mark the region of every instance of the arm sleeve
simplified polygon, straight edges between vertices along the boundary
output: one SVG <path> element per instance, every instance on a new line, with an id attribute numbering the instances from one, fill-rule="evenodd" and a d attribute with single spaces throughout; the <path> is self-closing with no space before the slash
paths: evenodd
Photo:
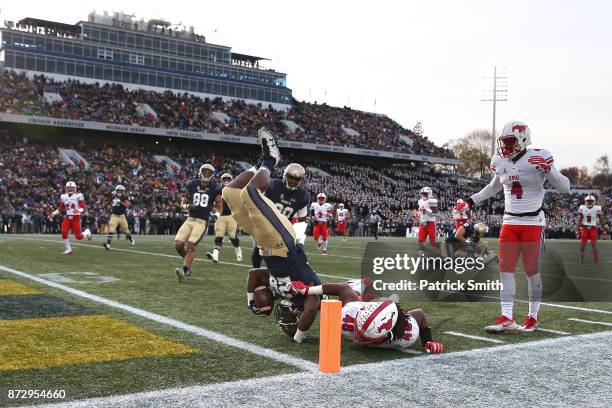
<path id="1" fill-rule="evenodd" d="M 568 178 L 562 174 L 560 172 L 557 168 L 553 165 L 550 169 L 549 173 L 547 173 L 546 178 L 551 185 L 560 193 L 570 193 L 570 182 Z"/>
<path id="2" fill-rule="evenodd" d="M 486 200 L 492 197 L 498 193 L 502 190 L 502 185 L 500 181 L 499 177 L 496 173 L 493 178 L 489 184 L 483 188 L 480 192 L 476 193 L 470 197 L 473 201 L 477 204 Z"/>

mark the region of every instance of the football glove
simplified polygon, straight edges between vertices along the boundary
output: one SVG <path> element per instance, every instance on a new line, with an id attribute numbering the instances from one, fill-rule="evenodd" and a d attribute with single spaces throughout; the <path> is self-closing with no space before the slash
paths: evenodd
<path id="1" fill-rule="evenodd" d="M 428 341 L 424 346 L 424 352 L 428 353 L 429 354 L 434 354 L 443 353 L 444 351 L 444 345 L 438 342 L 430 341 Z"/>
<path id="2" fill-rule="evenodd" d="M 465 204 L 467 204 L 468 208 L 472 209 L 475 205 L 475 203 L 471 197 L 467 197 L 469 198 L 464 199 Z"/>
<path id="3" fill-rule="evenodd" d="M 265 317 L 265 316 L 260 309 L 256 306 L 255 301 L 256 300 L 250 300 L 248 303 L 248 307 L 254 314 L 259 316 L 261 317 Z"/>
<path id="4" fill-rule="evenodd" d="M 310 286 L 307 285 L 300 281 L 293 281 L 291 282 L 292 292 L 294 294 L 300 294 L 305 296 L 309 294 L 308 293 Z"/>

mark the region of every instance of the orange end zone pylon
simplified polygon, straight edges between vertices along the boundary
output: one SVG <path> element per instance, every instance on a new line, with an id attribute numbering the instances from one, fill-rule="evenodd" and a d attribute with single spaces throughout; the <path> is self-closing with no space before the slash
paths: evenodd
<path id="1" fill-rule="evenodd" d="M 342 303 L 337 300 L 324 300 L 321 302 L 320 335 L 319 368 L 321 372 L 328 373 L 340 373 L 341 344 L 341 325 Z"/>

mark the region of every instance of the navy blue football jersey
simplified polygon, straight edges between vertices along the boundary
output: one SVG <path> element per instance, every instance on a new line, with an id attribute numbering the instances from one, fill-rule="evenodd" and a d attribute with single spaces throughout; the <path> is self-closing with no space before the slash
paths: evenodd
<path id="1" fill-rule="evenodd" d="M 472 221 L 469 222 L 462 225 L 464 227 L 465 231 L 465 239 L 470 238 L 474 241 L 472 242 L 476 242 L 478 241 L 480 237 L 474 238 L 473 236 L 475 223 Z M 449 242 L 458 242 L 458 241 L 455 237 L 455 230 L 447 239 L 446 241 Z"/>
<path id="2" fill-rule="evenodd" d="M 284 182 L 280 179 L 271 179 L 268 187 L 265 192 L 265 196 L 275 203 L 279 211 L 290 220 L 295 217 L 306 217 L 308 213 L 308 206 L 310 202 L 310 193 L 302 186 L 295 190 L 286 189 Z M 304 214 L 299 214 L 300 210 L 302 210 L 305 209 Z"/>
<path id="3" fill-rule="evenodd" d="M 128 196 L 124 194 L 118 195 L 113 194 L 111 207 L 112 205 L 112 214 L 117 215 L 125 215 L 126 213 L 126 207 L 121 204 L 121 202 L 128 200 L 129 202 L 129 200 Z"/>
<path id="4" fill-rule="evenodd" d="M 191 207 L 189 211 L 189 215 L 190 217 L 208 220 L 211 211 L 214 205 L 216 196 L 222 193 L 219 185 L 213 182 L 203 186 L 200 181 L 196 179 L 197 180 L 192 180 L 187 184 L 186 191 L 186 198 L 190 201 Z"/>

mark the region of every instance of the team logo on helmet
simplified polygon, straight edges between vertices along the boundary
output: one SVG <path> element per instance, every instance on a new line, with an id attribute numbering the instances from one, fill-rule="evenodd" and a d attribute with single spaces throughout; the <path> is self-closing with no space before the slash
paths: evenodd
<path id="1" fill-rule="evenodd" d="M 392 330 L 398 320 L 398 309 L 396 304 L 392 300 L 387 300 L 382 302 L 367 302 L 357 313 L 355 331 L 355 337 L 358 342 L 363 345 L 374 345 L 383 343 L 392 337 Z"/>
<path id="2" fill-rule="evenodd" d="M 498 147 L 497 151 L 500 156 L 506 158 L 513 158 L 526 148 L 531 143 L 530 138 L 530 129 L 525 123 L 518 121 L 513 121 L 506 124 L 503 129 L 502 134 L 498 137 L 497 142 Z"/>

